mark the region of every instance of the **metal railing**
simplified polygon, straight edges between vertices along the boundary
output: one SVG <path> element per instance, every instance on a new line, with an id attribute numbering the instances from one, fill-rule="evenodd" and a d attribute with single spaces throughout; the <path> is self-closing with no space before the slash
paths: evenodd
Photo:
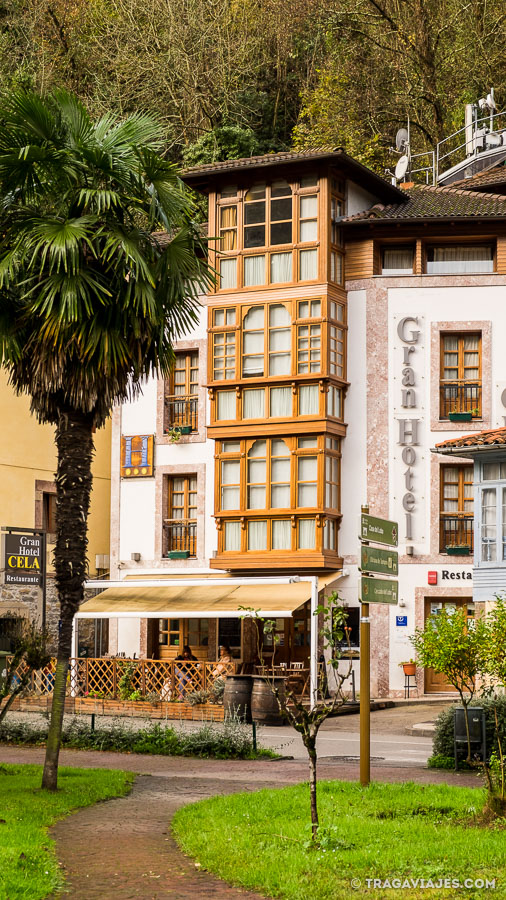
<path id="1" fill-rule="evenodd" d="M 453 515 L 441 513 L 440 518 L 440 548 L 443 553 L 447 547 L 468 547 L 471 554 L 474 547 L 474 519 L 472 514 L 464 513 Z"/>
<path id="2" fill-rule="evenodd" d="M 182 396 L 177 396 L 173 395 L 165 398 L 165 431 L 173 428 L 190 429 L 191 433 L 197 431 L 198 427 L 198 399 L 196 395 Z"/>
<path id="3" fill-rule="evenodd" d="M 164 556 L 167 557 L 170 553 L 179 552 L 187 552 L 190 557 L 196 557 L 197 553 L 197 521 L 177 519 L 178 520 L 167 520 L 163 526 L 164 532 Z"/>
<path id="4" fill-rule="evenodd" d="M 440 418 L 443 419 L 449 418 L 449 413 L 471 413 L 472 418 L 480 418 L 482 414 L 481 408 L 482 392 L 482 387 L 481 382 L 458 381 L 440 382 Z"/>

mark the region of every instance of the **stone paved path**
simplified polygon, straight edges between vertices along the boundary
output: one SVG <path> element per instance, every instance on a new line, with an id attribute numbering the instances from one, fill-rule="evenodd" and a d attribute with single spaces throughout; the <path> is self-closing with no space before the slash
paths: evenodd
<path id="1" fill-rule="evenodd" d="M 205 900 L 261 900 L 259 895 L 232 887 L 195 867 L 195 863 L 180 853 L 170 833 L 169 822 L 176 809 L 185 804 L 214 795 L 293 784 L 307 779 L 307 766 L 300 761 L 221 761 L 66 750 L 61 753 L 61 765 L 123 769 L 140 773 L 130 795 L 81 810 L 57 823 L 51 831 L 57 843 L 57 853 L 67 874 L 67 896 L 75 900 Z M 416 768 L 378 766 L 372 769 L 372 779 L 384 781 L 409 781 L 477 786 L 476 776 Z M 39 763 L 43 762 L 43 749 L 0 746 L 0 762 Z M 319 778 L 357 780 L 358 764 L 327 760 L 319 768 Z"/>

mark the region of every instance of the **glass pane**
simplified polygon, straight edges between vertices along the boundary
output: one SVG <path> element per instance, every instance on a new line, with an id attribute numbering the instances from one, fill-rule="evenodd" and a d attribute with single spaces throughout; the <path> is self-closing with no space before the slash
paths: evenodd
<path id="1" fill-rule="evenodd" d="M 227 551 L 234 551 L 239 552 L 241 549 L 241 526 L 240 522 L 225 522 L 224 543 L 224 549 Z"/>
<path id="2" fill-rule="evenodd" d="M 477 273 L 488 273 L 493 272 L 493 248 L 489 245 L 454 245 L 450 244 L 431 248 L 427 252 L 427 274 L 447 274 L 472 272 Z"/>
<path id="3" fill-rule="evenodd" d="M 253 286 L 260 285 L 265 283 L 265 258 L 265 255 L 244 257 L 244 286 Z"/>
<path id="4" fill-rule="evenodd" d="M 258 200 L 265 198 L 265 183 L 261 183 L 254 185 L 250 188 L 245 197 L 245 201 L 248 202 Z"/>
<path id="5" fill-rule="evenodd" d="M 248 550 L 263 550 L 267 549 L 267 521 L 255 521 L 248 524 Z"/>
<path id="6" fill-rule="evenodd" d="M 291 524 L 290 520 L 272 520 L 272 549 L 277 550 L 291 550 Z"/>
<path id="7" fill-rule="evenodd" d="M 234 487 L 226 486 L 222 488 L 222 510 L 236 510 L 240 508 L 239 491 L 239 487 Z"/>
<path id="8" fill-rule="evenodd" d="M 264 201 L 259 203 L 246 204 L 244 208 L 245 225 L 249 225 L 263 223 L 265 222 L 265 205 Z"/>
<path id="9" fill-rule="evenodd" d="M 271 283 L 282 283 L 292 281 L 292 252 L 286 252 L 284 253 L 273 253 L 270 258 L 271 268 Z"/>
<path id="10" fill-rule="evenodd" d="M 236 396 L 235 391 L 219 391 L 217 394 L 217 420 L 234 420 L 236 417 Z"/>
<path id="11" fill-rule="evenodd" d="M 264 389 L 257 389 L 253 390 L 244 390 L 242 395 L 243 401 L 243 419 L 257 418 L 261 418 L 265 416 L 265 393 Z"/>
<path id="12" fill-rule="evenodd" d="M 283 387 L 281 388 L 272 388 L 270 391 L 270 417 L 290 417 L 292 414 L 292 391 L 290 387 Z"/>
<path id="13" fill-rule="evenodd" d="M 265 509 L 266 505 L 266 490 L 264 486 L 250 486 L 248 489 L 248 498 L 247 509 Z"/>
<path id="14" fill-rule="evenodd" d="M 300 188 L 313 187 L 318 185 L 318 179 L 316 175 L 310 175 L 300 178 Z"/>
<path id="15" fill-rule="evenodd" d="M 224 309 L 218 309 L 214 311 L 214 325 L 218 327 L 224 325 L 225 317 L 225 313 Z"/>
<path id="16" fill-rule="evenodd" d="M 298 507 L 315 507 L 317 504 L 317 489 L 316 484 L 299 484 L 298 489 Z"/>
<path id="17" fill-rule="evenodd" d="M 382 274 L 408 274 L 412 272 L 413 268 L 414 249 L 411 247 L 393 247 L 391 248 L 384 248 L 383 253 L 383 257 Z"/>
<path id="18" fill-rule="evenodd" d="M 236 311 L 235 308 L 229 308 L 225 310 L 226 314 L 226 324 L 230 326 L 235 324 L 236 315 Z"/>
<path id="19" fill-rule="evenodd" d="M 271 478 L 272 482 L 283 482 L 288 483 L 290 480 L 290 458 L 272 458 L 271 467 Z"/>
<path id="20" fill-rule="evenodd" d="M 275 223 L 271 225 L 271 230 L 270 241 L 271 245 L 288 244 L 292 242 L 292 224 L 290 220 L 289 222 Z"/>
<path id="21" fill-rule="evenodd" d="M 225 460 L 221 462 L 222 470 L 222 485 L 238 485 L 240 481 L 240 462 L 233 460 Z"/>
<path id="22" fill-rule="evenodd" d="M 257 458 L 266 456 L 266 442 L 259 440 L 254 442 L 248 453 L 248 458 Z"/>
<path id="23" fill-rule="evenodd" d="M 255 225 L 251 226 L 245 227 L 244 232 L 244 247 L 247 248 L 265 247 L 265 225 Z M 255 282 L 259 284 L 263 282 Z"/>
<path id="24" fill-rule="evenodd" d="M 316 279 L 317 275 L 317 249 L 311 250 L 300 250 L 300 280 L 304 281 Z"/>
<path id="25" fill-rule="evenodd" d="M 271 190 L 271 197 L 284 197 L 288 195 L 291 196 L 292 191 L 290 186 L 287 181 L 281 180 L 272 183 Z"/>
<path id="26" fill-rule="evenodd" d="M 306 221 L 301 221 L 300 226 L 300 242 L 313 242 L 317 240 L 317 220 L 308 220 Z"/>
<path id="27" fill-rule="evenodd" d="M 236 453 L 240 452 L 240 441 L 226 441 L 222 443 L 222 452 Z"/>
<path id="28" fill-rule="evenodd" d="M 319 394 L 318 385 L 302 385 L 299 389 L 299 415 L 317 415 L 319 411 Z"/>
<path id="29" fill-rule="evenodd" d="M 271 448 L 271 456 L 284 456 L 289 457 L 290 453 L 288 446 L 284 440 L 278 439 L 277 441 L 276 439 L 272 441 Z"/>
<path id="30" fill-rule="evenodd" d="M 483 463 L 483 480 L 498 480 L 500 476 L 500 465 L 497 461 L 492 463 Z"/>
<path id="31" fill-rule="evenodd" d="M 315 520 L 311 519 L 301 519 L 298 524 L 298 545 L 299 549 L 315 549 Z"/>
<path id="32" fill-rule="evenodd" d="M 290 507 L 290 485 L 272 485 L 271 490 L 271 507 L 275 509 L 286 509 Z"/>
<path id="33" fill-rule="evenodd" d="M 308 481 L 312 480 L 316 481 L 317 475 L 317 460 L 316 456 L 300 456 L 298 462 L 299 481 Z"/>
<path id="34" fill-rule="evenodd" d="M 237 284 L 237 260 L 235 259 L 222 259 L 220 262 L 220 274 L 221 278 L 220 285 L 221 289 L 227 289 L 236 288 Z M 215 324 L 223 324 L 216 322 L 215 319 Z"/>
<path id="35" fill-rule="evenodd" d="M 311 449 L 317 447 L 317 437 L 308 437 L 306 438 L 298 438 L 297 445 L 299 449 Z"/>
<path id="36" fill-rule="evenodd" d="M 284 199 L 273 199 L 271 202 L 271 222 L 274 222 L 282 220 L 291 220 L 292 214 L 292 202 L 291 197 Z"/>
<path id="37" fill-rule="evenodd" d="M 317 195 L 311 195 L 307 196 L 300 196 L 300 218 L 311 218 L 317 216 Z"/>

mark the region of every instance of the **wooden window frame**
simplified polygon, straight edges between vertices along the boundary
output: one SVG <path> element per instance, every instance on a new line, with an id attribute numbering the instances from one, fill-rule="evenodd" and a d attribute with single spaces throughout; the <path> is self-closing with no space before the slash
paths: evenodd
<path id="1" fill-rule="evenodd" d="M 457 412 L 463 412 L 472 411 L 472 419 L 478 419 L 482 418 L 483 400 L 483 335 L 481 331 L 444 331 L 440 332 L 439 414 L 440 420 L 447 420 L 454 404 Z M 478 361 L 479 377 L 470 379 L 466 378 L 466 368 L 476 368 L 476 366 L 464 366 L 465 338 L 474 337 L 478 338 L 478 346 L 477 351 L 471 351 L 478 353 Z M 457 354 L 457 366 L 446 366 L 444 359 L 446 338 L 458 339 L 458 346 L 456 351 L 445 351 Z M 445 369 L 453 369 L 457 368 L 457 379 L 445 379 Z M 452 398 L 452 387 L 454 387 L 455 399 Z M 475 396 L 467 391 L 471 392 L 475 388 Z"/>
<path id="2" fill-rule="evenodd" d="M 466 544 L 468 535 L 470 540 L 471 553 L 473 549 L 474 519 L 474 501 L 473 486 L 474 470 L 472 464 L 445 464 L 440 466 L 440 496 L 439 519 L 440 523 L 439 532 L 439 548 L 441 553 L 445 553 L 449 534 L 455 531 L 455 540 L 448 543 Z M 457 513 L 452 513 L 444 509 L 444 491 L 447 484 L 458 484 Z M 465 501 L 473 500 L 473 511 L 469 512 L 464 509 Z M 456 472 L 457 480 L 450 481 L 446 480 L 445 475 L 450 472 Z M 444 527 L 445 520 L 455 520 L 454 529 L 449 529 Z M 469 528 L 468 522 L 473 523 Z M 466 496 L 466 487 L 468 491 Z"/>
<path id="3" fill-rule="evenodd" d="M 271 197 L 271 190 L 276 181 L 265 183 L 265 201 L 265 212 L 265 243 L 262 247 L 246 248 L 244 244 L 246 194 L 257 184 L 264 184 L 259 181 L 237 190 L 236 197 L 221 197 L 218 191 L 210 206 L 214 213 L 216 226 L 215 233 L 219 235 L 215 251 L 216 257 L 216 268 L 219 270 L 221 259 L 237 259 L 237 279 L 235 288 L 221 288 L 220 279 L 215 289 L 216 293 L 241 290 L 245 291 L 263 287 L 288 285 L 300 282 L 300 268 L 299 251 L 313 249 L 317 250 L 317 276 L 313 279 L 307 279 L 303 283 L 315 283 L 319 281 L 322 216 L 322 177 L 317 173 L 315 187 L 301 187 L 300 180 L 286 180 L 291 189 L 292 205 L 292 241 L 282 244 L 270 244 L 271 218 L 271 201 L 284 198 Z M 298 240 L 300 230 L 300 196 L 317 195 L 317 241 L 302 242 Z M 236 207 L 237 248 L 224 251 L 221 247 L 220 234 L 224 230 L 221 225 L 221 210 L 228 207 Z M 265 259 L 265 279 L 262 285 L 244 286 L 244 259 L 248 256 L 264 255 Z M 271 254 L 290 252 L 292 276 L 288 282 L 272 282 L 271 277 Z M 278 177 L 277 181 L 285 180 Z M 345 198 L 339 198 L 342 203 Z"/>
<path id="4" fill-rule="evenodd" d="M 168 549 L 164 554 L 165 558 L 170 551 L 172 539 L 175 543 L 171 550 L 189 550 L 189 558 L 197 558 L 198 492 L 198 477 L 196 473 L 186 473 L 184 474 L 175 474 L 166 476 L 165 489 L 167 493 L 167 517 L 164 523 L 167 528 L 167 537 L 164 542 Z M 183 491 L 174 491 L 174 483 L 176 479 L 183 481 Z M 174 505 L 174 497 L 176 493 L 182 496 L 182 505 Z M 174 515 L 175 510 L 181 510 L 183 514 L 179 517 Z M 171 528 L 175 533 L 175 537 L 171 538 L 168 533 Z M 181 536 L 177 535 L 177 525 L 181 525 Z M 194 502 L 190 504 L 190 496 L 194 494 Z M 194 479 L 195 485 L 191 487 L 191 479 Z M 183 534 L 186 527 L 187 535 Z"/>

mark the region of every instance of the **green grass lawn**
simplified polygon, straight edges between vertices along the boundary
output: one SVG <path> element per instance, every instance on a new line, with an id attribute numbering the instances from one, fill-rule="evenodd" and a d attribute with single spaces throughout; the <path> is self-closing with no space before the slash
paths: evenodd
<path id="1" fill-rule="evenodd" d="M 482 789 L 430 785 L 374 783 L 363 789 L 358 784 L 335 781 L 319 783 L 320 823 L 327 830 L 328 840 L 321 841 L 326 850 L 308 849 L 309 794 L 307 785 L 214 798 L 184 807 L 175 814 L 173 829 L 181 848 L 208 870 L 237 885 L 265 892 L 267 896 L 289 900 L 339 900 L 359 895 L 374 900 L 387 897 L 405 900 L 417 898 L 506 898 L 506 822 L 493 828 L 480 827 L 475 817 L 480 815 L 486 795 Z M 495 889 L 407 888 L 394 889 L 367 887 L 366 879 L 397 878 L 433 879 L 496 879 Z M 360 885 L 352 885 L 352 879 L 360 880 Z"/>
<path id="2" fill-rule="evenodd" d="M 40 789 L 42 767 L 34 765 L 0 765 L 0 900 L 40 900 L 62 885 L 62 877 L 55 854 L 54 843 L 46 832 L 49 826 L 76 808 L 88 806 L 98 801 L 123 795 L 128 792 L 134 776 L 130 773 L 108 770 L 59 768 L 59 791 L 54 794 Z"/>

